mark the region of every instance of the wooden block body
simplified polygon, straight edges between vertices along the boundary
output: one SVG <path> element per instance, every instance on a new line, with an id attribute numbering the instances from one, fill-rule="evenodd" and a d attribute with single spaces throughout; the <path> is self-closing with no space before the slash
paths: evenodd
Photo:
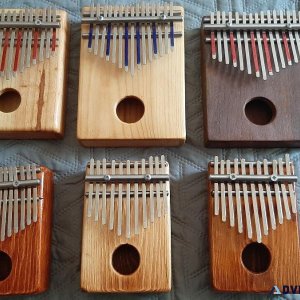
<path id="1" fill-rule="evenodd" d="M 22 74 L 18 69 L 15 77 L 8 80 L 5 78 L 0 78 L 0 100 L 5 101 L 5 107 L 9 109 L 12 105 L 14 96 L 11 91 L 19 93 L 21 101 L 17 109 L 11 112 L 6 112 L 0 109 L 0 139 L 49 139 L 62 138 L 64 133 L 64 118 L 66 90 L 68 48 L 67 49 L 69 25 L 66 12 L 58 10 L 56 13 L 60 15 L 61 21 L 61 28 L 57 29 L 57 35 L 58 41 L 54 56 L 48 58 L 44 57 L 44 62 L 38 61 L 36 65 L 31 64 L 30 68 L 26 68 Z"/>
<path id="2" fill-rule="evenodd" d="M 136 65 L 134 77 L 123 69 L 118 69 L 118 64 L 113 63 L 88 52 L 87 45 L 88 39 L 81 39 L 80 64 L 79 95 L 78 113 L 77 136 L 82 145 L 87 146 L 106 147 L 111 146 L 115 147 L 122 146 L 177 146 L 184 143 L 186 134 L 185 125 L 185 96 L 184 73 L 184 35 L 175 39 L 175 47 L 173 51 L 149 62 L 147 57 L 147 65 L 142 65 L 141 70 L 137 70 Z M 127 123 L 120 120 L 116 112 L 118 104 L 123 98 L 132 96 L 137 97 L 143 102 L 144 108 L 143 118 L 134 123 Z M 137 109 L 133 104 L 121 114 L 136 115 Z M 175 31 L 184 32 L 183 22 L 174 23 Z M 88 25 L 81 25 L 82 32 L 88 32 Z M 183 15 L 183 8 L 173 7 L 181 10 Z"/>
<path id="3" fill-rule="evenodd" d="M 38 189 L 38 195 L 44 199 L 39 201 L 38 212 L 38 218 L 37 222 L 27 225 L 25 229 L 7 238 L 2 242 L 0 242 L 0 253 L 5 252 L 11 258 L 12 266 L 9 276 L 5 279 L 0 281 L 0 295 L 27 294 L 32 294 L 44 292 L 48 288 L 49 280 L 49 275 L 51 248 L 51 235 L 52 213 L 53 183 L 52 172 L 45 167 L 41 167 L 42 172 L 38 174 L 38 178 L 42 181 Z M 2 261 L 2 268 L 4 266 Z"/>
<path id="4" fill-rule="evenodd" d="M 242 72 L 237 68 L 233 68 L 232 61 L 228 66 L 223 62 L 211 59 L 210 44 L 204 42 L 204 34 L 202 34 L 202 85 L 203 95 L 205 142 L 206 146 L 213 147 L 299 147 L 300 143 L 300 118 L 299 120 L 300 107 L 297 95 L 299 92 L 299 85 L 295 78 L 299 77 L 300 71 L 299 65 L 295 64 L 291 66 L 287 65 L 286 69 L 280 69 L 280 72 L 268 77 L 266 81 L 261 78 L 255 78 L 255 75 L 248 75 L 246 70 Z M 272 114 L 271 122 L 265 125 L 259 125 L 255 124 L 248 119 L 245 112 L 245 106 L 252 99 L 257 97 L 262 97 L 271 101 L 276 108 L 271 108 Z M 264 101 L 259 102 L 251 113 L 256 115 L 259 118 L 266 113 L 264 109 Z"/>

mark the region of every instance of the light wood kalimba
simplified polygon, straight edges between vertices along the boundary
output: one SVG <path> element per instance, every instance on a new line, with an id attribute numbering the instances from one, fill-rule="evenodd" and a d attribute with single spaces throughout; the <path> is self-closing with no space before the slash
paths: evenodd
<path id="1" fill-rule="evenodd" d="M 298 116 L 300 112 L 300 107 L 298 99 L 299 89 L 298 79 L 300 72 L 298 63 L 300 56 L 300 12 L 292 11 L 267 11 L 253 14 L 217 12 L 203 18 L 202 31 L 202 81 L 204 108 L 205 141 L 207 146 L 233 147 L 231 146 L 246 147 L 250 146 L 273 147 L 300 146 L 300 120 Z"/>
<path id="2" fill-rule="evenodd" d="M 5 139 L 42 139 L 59 138 L 63 136 L 64 126 L 64 118 L 65 96 L 68 32 L 68 25 L 66 12 L 49 8 L 45 9 L 0 9 L 0 138 Z"/>
<path id="3" fill-rule="evenodd" d="M 80 142 L 85 146 L 176 146 L 185 142 L 185 99 L 184 76 L 184 39 L 183 8 L 170 3 L 162 5 L 158 4 L 144 4 L 133 6 L 99 6 L 83 7 L 82 13 L 79 94 L 77 136 Z"/>
<path id="4" fill-rule="evenodd" d="M 221 291 L 270 292 L 274 285 L 280 287 L 285 286 L 299 285 L 300 271 L 300 254 L 295 185 L 297 178 L 294 174 L 294 167 L 287 154 L 284 160 L 281 158 L 271 161 L 266 160 L 254 162 L 247 162 L 243 159 L 226 160 L 219 160 L 217 156 L 208 166 L 209 174 L 208 190 L 209 194 L 209 219 L 212 283 L 214 288 Z"/>
<path id="5" fill-rule="evenodd" d="M 48 287 L 50 259 L 51 228 L 52 212 L 53 180 L 51 171 L 44 167 L 39 167 L 35 165 L 28 165 L 19 167 L 0 167 L 0 212 L 1 210 L 0 226 L 0 295 L 25 294 L 39 293 L 45 291 Z"/>
<path id="6" fill-rule="evenodd" d="M 170 220 L 170 201 L 169 168 L 164 156 L 151 158 L 147 160 L 118 162 L 114 160 L 110 162 L 91 159 L 87 167 L 84 201 L 83 230 L 81 271 L 81 288 L 88 292 L 160 292 L 169 291 L 171 287 L 171 243 Z"/>

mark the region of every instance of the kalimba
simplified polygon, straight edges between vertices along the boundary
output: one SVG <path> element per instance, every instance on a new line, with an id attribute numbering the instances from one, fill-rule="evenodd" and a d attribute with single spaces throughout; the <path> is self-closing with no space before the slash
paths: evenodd
<path id="1" fill-rule="evenodd" d="M 251 14 L 232 12 L 217 12 L 203 18 L 202 31 L 202 87 L 203 91 L 205 139 L 207 146 L 228 147 L 246 147 L 250 146 L 261 147 L 287 147 L 300 145 L 299 119 L 300 107 L 298 102 L 299 86 L 297 79 L 300 71 L 298 63 L 300 55 L 300 40 L 299 36 L 300 24 L 300 12 L 292 11 L 268 11 Z"/>
<path id="2" fill-rule="evenodd" d="M 213 287 L 218 290 L 225 291 L 270 292 L 274 284 L 280 288 L 284 285 L 299 285 L 300 271 L 300 255 L 295 188 L 297 178 L 294 174 L 294 166 L 287 154 L 284 160 L 281 158 L 271 161 L 266 160 L 246 163 L 245 159 L 221 160 L 217 157 L 208 165 L 209 175 L 208 189 L 209 193 L 209 220 L 212 281 Z"/>
<path id="3" fill-rule="evenodd" d="M 67 47 L 68 25 L 66 12 L 50 8 L 40 9 L 0 9 L 0 135 L 1 139 L 42 139 L 59 138 L 63 136 L 64 126 L 65 89 L 66 79 Z"/>
<path id="4" fill-rule="evenodd" d="M 184 75 L 184 37 L 183 8 L 172 4 L 143 4 L 134 6 L 99 6 L 83 7 L 82 13 L 79 92 L 77 136 L 83 146 L 176 146 L 185 142 L 185 98 Z"/>
<path id="5" fill-rule="evenodd" d="M 48 287 L 48 283 L 50 260 L 50 255 L 52 208 L 53 184 L 52 172 L 48 169 L 33 164 L 19 167 L 0 167 L 0 212 L 1 210 L 0 226 L 0 295 L 25 294 L 39 293 L 45 291 Z"/>
<path id="6" fill-rule="evenodd" d="M 86 169 L 84 204 L 81 273 L 81 288 L 88 292 L 160 292 L 169 291 L 171 287 L 171 246 L 169 166 L 164 156 L 159 157 L 151 157 L 147 160 L 135 161 L 111 161 L 91 159 Z"/>

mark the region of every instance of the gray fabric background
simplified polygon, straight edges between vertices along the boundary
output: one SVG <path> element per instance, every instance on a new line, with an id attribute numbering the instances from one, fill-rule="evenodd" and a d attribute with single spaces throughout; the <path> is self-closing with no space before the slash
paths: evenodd
<path id="1" fill-rule="evenodd" d="M 203 129 L 200 81 L 200 29 L 202 16 L 216 10 L 258 11 L 268 9 L 294 9 L 299 10 L 300 2 L 296 0 L 267 0 L 253 1 L 229 0 L 201 1 L 191 0 L 175 1 L 185 7 L 186 83 L 186 102 L 187 140 L 185 145 L 179 148 L 154 148 L 138 149 L 134 148 L 116 149 L 90 149 L 81 147 L 76 139 L 76 123 L 80 34 L 80 8 L 84 5 L 89 5 L 90 1 L 70 0 L 35 0 L 31 1 L 11 0 L 0 0 L 0 7 L 45 7 L 50 5 L 68 11 L 71 22 L 71 30 L 66 127 L 65 138 L 60 141 L 0 141 L 0 165 L 16 165 L 33 162 L 47 166 L 55 172 L 55 190 L 52 245 L 51 285 L 46 293 L 36 296 L 24 296 L 22 299 L 161 299 L 262 299 L 268 295 L 223 294 L 212 291 L 210 283 L 207 223 L 208 218 L 206 182 L 207 163 L 217 154 L 224 158 L 243 157 L 247 159 L 278 158 L 288 151 L 296 164 L 296 170 L 299 175 L 300 152 L 296 149 L 227 149 L 208 149 L 203 146 Z M 171 177 L 172 241 L 172 293 L 157 295 L 119 295 L 87 294 L 80 291 L 80 259 L 84 169 L 87 161 L 92 157 L 123 160 L 128 159 L 136 159 L 165 153 L 170 164 Z M 117 3 L 135 3 L 124 0 Z M 103 5 L 108 1 L 99 1 Z M 109 1 L 110 5 L 118 1 Z"/>

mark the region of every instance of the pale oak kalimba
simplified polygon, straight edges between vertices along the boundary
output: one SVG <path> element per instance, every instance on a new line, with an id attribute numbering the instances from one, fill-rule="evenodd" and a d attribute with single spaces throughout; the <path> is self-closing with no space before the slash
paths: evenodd
<path id="1" fill-rule="evenodd" d="M 273 147 L 300 146 L 300 120 L 298 116 L 300 112 L 300 106 L 298 102 L 299 85 L 297 80 L 299 73 L 300 40 L 299 36 L 300 24 L 300 12 L 292 11 L 267 11 L 253 14 L 226 12 L 211 13 L 211 16 L 203 18 L 202 33 L 202 81 L 204 108 L 205 141 L 207 146 L 238 147 L 253 146 Z"/>
<path id="2" fill-rule="evenodd" d="M 170 220 L 170 201 L 169 168 L 164 156 L 138 161 L 111 161 L 91 159 L 87 167 L 85 181 L 82 249 L 81 272 L 81 289 L 90 292 L 158 292 L 169 291 L 171 287 L 171 243 Z"/>
<path id="3" fill-rule="evenodd" d="M 77 135 L 80 142 L 85 146 L 176 146 L 185 142 L 185 99 L 184 76 L 184 39 L 183 8 L 172 4 L 143 4 L 134 6 L 94 6 L 82 8 L 82 13 L 79 92 Z"/>
<path id="4" fill-rule="evenodd" d="M 48 287 L 50 259 L 51 228 L 52 212 L 53 182 L 52 173 L 49 169 L 32 164 L 19 167 L 0 167 L 0 210 L 1 214 L 0 223 L 0 295 L 25 294 L 39 293 L 45 291 Z"/>
<path id="5" fill-rule="evenodd" d="M 59 138 L 63 136 L 64 126 L 65 89 L 66 79 L 68 22 L 66 12 L 50 8 L 44 9 L 0 9 L 0 16 L 0 138 L 19 139 L 42 139 Z"/>
<path id="6" fill-rule="evenodd" d="M 217 157 L 208 165 L 209 175 L 208 189 L 209 193 L 209 221 L 212 281 L 213 287 L 218 290 L 225 291 L 270 292 L 274 285 L 281 287 L 285 285 L 298 285 L 300 276 L 300 254 L 295 185 L 297 178 L 294 174 L 294 166 L 287 154 L 284 160 L 281 158 L 271 161 L 266 160 L 254 162 L 246 162 L 245 159 L 221 160 Z"/>

